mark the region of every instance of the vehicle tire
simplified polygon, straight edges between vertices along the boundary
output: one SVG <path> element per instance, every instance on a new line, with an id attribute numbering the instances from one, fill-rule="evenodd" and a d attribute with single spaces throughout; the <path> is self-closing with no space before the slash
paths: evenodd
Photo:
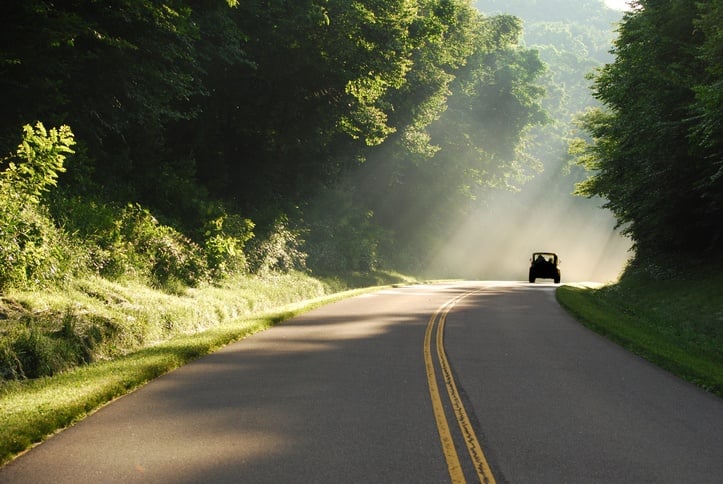
<path id="1" fill-rule="evenodd" d="M 531 269 L 529 273 L 529 279 L 528 277 L 529 283 L 535 283 L 536 278 L 534 273 Z"/>
<path id="2" fill-rule="evenodd" d="M 560 282 L 560 277 L 558 276 L 554 278 L 554 282 L 557 284 L 561 283 Z"/>

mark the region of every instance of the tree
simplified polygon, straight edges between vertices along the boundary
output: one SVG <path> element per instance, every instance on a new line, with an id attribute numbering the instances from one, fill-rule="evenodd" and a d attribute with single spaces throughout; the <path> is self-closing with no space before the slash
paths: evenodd
<path id="1" fill-rule="evenodd" d="M 695 26 L 702 31 L 705 38 L 698 50 L 698 56 L 706 68 L 694 88 L 696 99 L 693 108 L 695 119 L 692 135 L 692 139 L 702 150 L 701 156 L 708 162 L 703 171 L 699 173 L 695 185 L 707 203 L 704 221 L 708 225 L 714 239 L 720 240 L 722 227 L 719 221 L 723 212 L 723 2 L 719 1 L 698 3 L 700 15 L 694 22 Z"/>
<path id="2" fill-rule="evenodd" d="M 424 212 L 440 196 L 452 202 L 469 199 L 493 177 L 504 178 L 517 160 L 511 160 L 520 133 L 538 108 L 532 82 L 539 64 L 535 55 L 518 46 L 519 28 L 485 19 L 464 0 L 283 0 L 248 2 L 213 0 L 189 1 L 115 0 L 100 2 L 30 0 L 10 3 L 0 21 L 0 101 L 5 115 L 0 122 L 0 147 L 8 150 L 18 126 L 37 120 L 72 126 L 77 142 L 75 159 L 55 200 L 58 207 L 78 194 L 116 206 L 137 203 L 202 242 L 208 223 L 226 214 L 252 218 L 260 234 L 287 215 L 291 229 L 295 223 L 323 227 L 329 219 L 310 221 L 304 214 L 322 213 L 311 206 L 318 194 L 331 194 L 348 208 L 340 227 L 364 226 L 365 234 L 347 239 L 363 241 L 365 258 L 377 250 L 379 234 L 402 233 L 405 223 L 386 200 L 414 207 L 421 221 L 445 219 L 440 207 Z M 465 149 L 459 135 L 434 126 L 448 109 L 448 121 L 466 129 L 464 103 L 470 101 L 481 111 L 500 109 L 507 114 L 477 133 L 479 139 Z M 480 148 L 480 156 L 456 159 L 456 153 Z M 361 195 L 372 178 L 374 189 Z M 357 259 L 348 267 L 362 267 Z"/>
<path id="3" fill-rule="evenodd" d="M 177 170 L 177 166 L 168 167 L 166 129 L 169 123 L 195 116 L 197 107 L 189 100 L 203 93 L 202 74 L 194 50 L 199 28 L 191 21 L 191 9 L 182 1 L 160 3 L 148 1 L 116 0 L 105 2 L 51 2 L 31 0 L 27 2 L 12 2 L 3 14 L 0 71 L 3 84 L 0 90 L 4 115 L 0 129 L 0 140 L 6 140 L 18 125 L 39 119 L 72 126 L 79 143 L 79 152 L 91 157 L 89 170 L 98 184 L 117 196 L 126 191 L 126 198 L 158 202 L 158 181 L 166 172 Z M 72 171 L 68 181 L 76 178 Z"/>
<path id="4" fill-rule="evenodd" d="M 367 163 L 359 170 L 362 189 L 375 216 L 384 228 L 394 233 L 398 246 L 395 253 L 417 253 L 421 259 L 435 251 L 454 222 L 482 201 L 490 188 L 508 182 L 530 168 L 521 158 L 519 150 L 525 130 L 530 126 L 545 121 L 540 102 L 543 91 L 535 82 L 544 68 L 536 53 L 520 46 L 521 24 L 517 19 L 507 16 L 486 18 L 462 2 L 453 2 L 455 10 L 443 10 L 455 20 L 444 20 L 443 35 L 426 37 L 424 43 L 429 52 L 421 49 L 409 74 L 410 81 L 398 91 L 390 93 L 390 103 L 408 108 L 397 110 L 392 123 L 397 129 L 387 143 L 371 154 Z"/>
<path id="5" fill-rule="evenodd" d="M 640 257 L 650 257 L 660 253 L 691 252 L 709 249 L 720 244 L 721 214 L 719 182 L 716 177 L 720 161 L 716 158 L 714 144 L 705 144 L 711 116 L 715 116 L 706 87 L 699 84 L 701 79 L 713 82 L 718 63 L 710 50 L 713 31 L 705 28 L 706 22 L 715 19 L 716 9 L 705 11 L 711 2 L 698 2 L 694 9 L 684 0 L 641 0 L 635 10 L 624 17 L 614 49 L 615 61 L 597 72 L 594 85 L 595 96 L 605 105 L 607 111 L 592 111 L 584 117 L 583 124 L 592 137 L 592 144 L 583 147 L 581 161 L 595 174 L 578 188 L 582 194 L 603 196 L 609 200 L 607 204 L 635 243 Z M 699 22 L 704 28 L 695 28 Z"/>

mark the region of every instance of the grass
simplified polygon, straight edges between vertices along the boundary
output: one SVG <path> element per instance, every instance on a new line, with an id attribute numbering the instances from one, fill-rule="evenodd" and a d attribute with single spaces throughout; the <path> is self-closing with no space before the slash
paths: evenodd
<path id="1" fill-rule="evenodd" d="M 32 293 L 12 292 L 2 298 L 0 328 L 0 337 L 5 338 L 7 355 L 11 338 L 32 327 L 37 339 L 45 338 L 43 359 L 52 360 L 63 345 L 52 346 L 52 342 L 64 342 L 93 361 L 74 365 L 68 357 L 46 376 L 29 379 L 7 379 L 0 381 L 0 465 L 61 429 L 82 418 L 108 402 L 142 385 L 150 380 L 230 343 L 321 305 L 375 289 L 371 287 L 355 288 L 340 278 L 327 282 L 299 274 L 266 278 L 245 278 L 227 282 L 225 286 L 190 289 L 181 295 L 164 294 L 134 282 L 114 283 L 98 278 L 75 281 L 64 289 Z M 371 280 L 380 284 L 405 283 L 413 280 L 396 274 L 377 273 Z M 98 328 L 114 327 L 94 343 L 89 334 L 98 334 Z M 357 281 L 360 276 L 354 275 L 348 280 Z"/>
<path id="2" fill-rule="evenodd" d="M 629 268 L 618 283 L 597 289 L 568 286 L 561 286 L 557 292 L 558 301 L 585 325 L 663 368 L 723 398 L 723 276 L 717 269 L 719 263 L 706 266 L 696 266 L 674 274 L 664 274 Z"/>

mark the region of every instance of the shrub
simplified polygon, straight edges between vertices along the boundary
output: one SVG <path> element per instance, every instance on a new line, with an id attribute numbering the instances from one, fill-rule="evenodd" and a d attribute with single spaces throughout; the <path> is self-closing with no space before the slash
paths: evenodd
<path id="1" fill-rule="evenodd" d="M 16 153 L 2 160 L 5 169 L 0 174 L 0 289 L 10 286 L 31 286 L 62 278 L 82 267 L 84 259 L 82 253 L 66 234 L 56 227 L 40 200 L 40 195 L 56 184 L 58 173 L 64 171 L 63 164 L 66 154 L 73 152 L 70 148 L 74 143 L 71 131 L 67 126 L 46 131 L 41 122 L 34 129 L 29 126 L 24 126 L 24 137 Z"/>
<path id="2" fill-rule="evenodd" d="M 307 254 L 301 249 L 303 243 L 300 230 L 293 230 L 288 227 L 288 220 L 286 216 L 281 216 L 273 224 L 267 236 L 254 244 L 249 253 L 249 265 L 252 272 L 258 274 L 265 274 L 273 272 L 288 273 L 295 270 L 305 270 Z"/>
<path id="3" fill-rule="evenodd" d="M 201 248 L 189 239 L 169 226 L 159 226 L 155 232 L 156 236 L 149 245 L 147 253 L 150 257 L 152 262 L 151 273 L 154 282 L 165 288 L 170 283 L 172 288 L 179 281 L 190 286 L 195 286 L 208 278 L 208 268 Z"/>
<path id="4" fill-rule="evenodd" d="M 123 209 L 111 204 L 90 198 L 75 196 L 63 193 L 53 195 L 50 204 L 54 219 L 67 232 L 72 233 L 75 238 L 83 241 L 87 259 L 86 265 L 89 271 L 111 279 L 116 279 L 126 274 L 130 267 L 129 261 L 117 227 L 117 221 L 122 218 Z"/>
<path id="5" fill-rule="evenodd" d="M 35 128 L 28 125 L 23 126 L 24 137 L 16 152 L 2 161 L 8 164 L 0 179 L 3 184 L 10 185 L 15 192 L 26 202 L 37 204 L 42 193 L 48 191 L 51 186 L 56 186 L 58 174 L 65 171 L 64 162 L 66 155 L 74 153 L 71 148 L 75 143 L 72 132 L 68 126 L 46 130 L 41 122 L 37 122 Z"/>
<path id="6" fill-rule="evenodd" d="M 254 223 L 235 214 L 229 215 L 224 213 L 206 222 L 206 229 L 204 233 L 205 241 L 205 253 L 207 262 L 213 276 L 219 279 L 235 274 L 246 273 L 248 265 L 244 250 L 245 244 L 253 238 Z"/>
<path id="7" fill-rule="evenodd" d="M 355 205 L 351 191 L 330 190 L 321 195 L 317 201 L 307 209 L 306 217 L 310 231 L 304 246 L 309 255 L 308 264 L 315 271 L 325 274 L 354 271 L 366 271 L 375 270 L 379 264 L 379 246 L 385 235 L 383 230 L 375 223 L 373 212 Z"/>
<path id="8" fill-rule="evenodd" d="M 126 270 L 137 271 L 142 275 L 149 277 L 152 283 L 162 287 L 169 283 L 174 284 L 179 281 L 191 287 L 208 278 L 208 269 L 201 248 L 189 239 L 171 227 L 159 224 L 149 211 L 137 204 L 128 204 L 123 210 L 120 218 L 115 224 L 115 231 L 110 235 L 111 251 L 118 254 L 114 263 L 125 266 Z"/>
<path id="9" fill-rule="evenodd" d="M 149 210 L 138 204 L 128 204 L 122 207 L 112 203 L 77 197 L 65 197 L 54 200 L 54 207 L 59 221 L 85 241 L 88 267 L 96 273 L 110 279 L 118 279 L 126 276 L 145 280 L 158 287 L 175 292 L 182 291 L 181 285 L 194 286 L 208 278 L 209 272 L 205 253 L 201 247 L 173 228 L 159 223 Z"/>

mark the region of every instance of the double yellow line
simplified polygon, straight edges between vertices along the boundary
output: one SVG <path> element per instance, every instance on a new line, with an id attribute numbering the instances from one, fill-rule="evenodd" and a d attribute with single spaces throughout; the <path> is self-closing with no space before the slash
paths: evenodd
<path id="1" fill-rule="evenodd" d="M 430 319 L 425 333 L 424 354 L 426 370 L 434 414 L 450 476 L 452 483 L 462 483 L 466 482 L 460 461 L 444 409 L 439 389 L 432 347 L 432 336 L 436 329 L 436 353 L 442 379 L 446 388 L 450 403 L 473 465 L 481 483 L 493 484 L 495 480 L 464 407 L 453 376 L 444 348 L 444 330 L 447 314 L 458 302 L 473 292 L 469 292 L 458 296 L 448 301 L 435 312 Z"/>

